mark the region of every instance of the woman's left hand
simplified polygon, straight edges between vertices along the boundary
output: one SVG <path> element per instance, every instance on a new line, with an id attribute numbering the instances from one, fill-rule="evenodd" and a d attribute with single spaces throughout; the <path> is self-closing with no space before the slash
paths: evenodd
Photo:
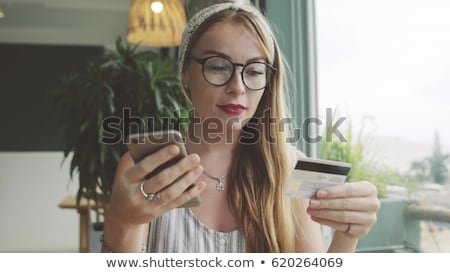
<path id="1" fill-rule="evenodd" d="M 377 196 L 377 191 L 375 186 L 367 181 L 359 182 L 346 183 L 336 186 L 324 188 L 318 191 L 315 198 L 311 199 L 307 211 L 312 220 L 324 225 L 334 228 L 335 230 L 353 238 L 360 238 L 366 235 L 375 223 L 377 219 L 376 213 L 380 207 L 380 202 Z"/>

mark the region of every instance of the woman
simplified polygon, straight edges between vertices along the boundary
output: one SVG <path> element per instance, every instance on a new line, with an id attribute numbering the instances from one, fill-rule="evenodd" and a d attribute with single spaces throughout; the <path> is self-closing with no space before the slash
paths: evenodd
<path id="1" fill-rule="evenodd" d="M 355 250 L 358 239 L 366 234 L 375 222 L 379 204 L 375 187 L 367 182 L 349 183 L 319 190 L 315 199 L 309 200 L 289 198 L 283 195 L 283 188 L 296 160 L 303 155 L 285 143 L 285 136 L 279 129 L 280 118 L 287 117 L 284 61 L 268 22 L 256 8 L 247 3 L 237 2 L 228 2 L 209 6 L 195 14 L 186 27 L 179 52 L 180 75 L 185 91 L 191 99 L 195 110 L 194 117 L 185 139 L 189 156 L 152 177 L 145 179 L 146 175 L 163 163 L 174 157 L 180 152 L 177 147 L 170 145 L 134 164 L 129 154 L 125 154 L 119 163 L 104 226 L 103 251 L 135 252 L 147 249 L 153 252 L 322 252 L 323 248 L 320 223 L 336 229 L 328 252 L 351 252 Z M 201 205 L 191 208 L 177 208 L 195 196 L 201 196 Z M 146 199 L 149 195 L 157 197 L 150 201 Z"/>

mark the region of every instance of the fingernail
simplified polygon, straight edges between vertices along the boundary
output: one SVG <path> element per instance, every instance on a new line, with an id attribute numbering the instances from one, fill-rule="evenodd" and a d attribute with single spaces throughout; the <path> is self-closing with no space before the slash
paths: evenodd
<path id="1" fill-rule="evenodd" d="M 168 151 L 170 155 L 175 155 L 179 153 L 179 149 L 178 147 L 174 145 L 170 145 L 168 148 Z"/>
<path id="2" fill-rule="evenodd" d="M 316 208 L 320 206 L 320 201 L 318 200 L 313 199 L 311 200 L 310 201 L 310 205 L 312 208 Z"/>
<path id="3" fill-rule="evenodd" d="M 197 182 L 197 187 L 199 190 L 203 190 L 206 186 L 206 183 L 204 182 L 199 182 L 198 184 Z"/>
<path id="4" fill-rule="evenodd" d="M 327 192 L 324 190 L 319 190 L 316 195 L 318 198 L 323 198 L 327 197 Z"/>
<path id="5" fill-rule="evenodd" d="M 200 159 L 198 155 L 196 154 L 191 154 L 190 157 L 190 162 L 194 164 L 196 164 L 200 162 Z"/>
<path id="6" fill-rule="evenodd" d="M 307 209 L 307 214 L 310 214 L 308 215 L 313 216 L 316 212 L 318 210 L 312 209 L 311 207 Z"/>

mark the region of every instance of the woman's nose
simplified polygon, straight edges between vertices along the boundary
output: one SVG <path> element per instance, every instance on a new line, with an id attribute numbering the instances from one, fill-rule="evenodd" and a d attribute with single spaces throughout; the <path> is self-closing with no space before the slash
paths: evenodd
<path id="1" fill-rule="evenodd" d="M 242 73 L 242 68 L 236 68 L 233 75 L 231 80 L 230 81 L 227 86 L 228 89 L 227 90 L 228 93 L 234 93 L 240 95 L 245 93 L 246 89 L 246 87 L 243 81 Z"/>

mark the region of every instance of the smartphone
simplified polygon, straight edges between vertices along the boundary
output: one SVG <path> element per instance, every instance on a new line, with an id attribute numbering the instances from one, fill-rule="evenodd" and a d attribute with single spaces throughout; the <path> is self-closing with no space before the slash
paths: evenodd
<path id="1" fill-rule="evenodd" d="M 159 172 L 176 163 L 183 158 L 187 156 L 187 152 L 185 147 L 183 138 L 180 132 L 175 130 L 167 130 L 165 131 L 160 131 L 144 133 L 138 133 L 129 135 L 126 144 L 132 158 L 135 163 L 139 162 L 145 157 L 156 152 L 166 146 L 173 144 L 178 146 L 181 152 L 174 158 L 164 163 L 145 176 L 148 178 L 158 174 Z M 179 207 L 191 207 L 200 205 L 201 200 L 199 196 L 197 196 Z"/>

